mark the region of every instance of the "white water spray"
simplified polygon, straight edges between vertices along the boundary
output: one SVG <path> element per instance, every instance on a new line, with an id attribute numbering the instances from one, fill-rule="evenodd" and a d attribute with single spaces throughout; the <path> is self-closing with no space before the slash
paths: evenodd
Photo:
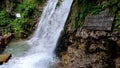
<path id="1" fill-rule="evenodd" d="M 22 56 L 17 57 L 13 57 L 9 62 L 0 66 L 0 68 L 49 68 L 50 65 L 54 62 L 56 62 L 55 57 L 54 51 L 58 40 L 61 32 L 63 29 L 68 16 L 70 11 L 70 8 L 72 4 L 73 0 L 63 0 L 63 1 L 60 5 L 60 6 L 57 5 L 58 1 L 59 0 L 48 0 L 48 2 L 41 16 L 41 18 L 37 26 L 35 33 L 34 33 L 32 38 L 26 42 L 28 43 L 26 44 L 30 44 L 25 46 L 30 46 L 29 50 L 25 52 L 26 53 Z"/>

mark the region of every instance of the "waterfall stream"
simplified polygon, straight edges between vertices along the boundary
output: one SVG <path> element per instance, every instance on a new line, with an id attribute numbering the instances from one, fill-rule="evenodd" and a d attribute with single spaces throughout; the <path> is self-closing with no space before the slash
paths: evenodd
<path id="1" fill-rule="evenodd" d="M 39 22 L 38 22 L 36 30 L 33 35 L 31 39 L 29 40 L 23 41 L 20 43 L 14 44 L 14 47 L 7 47 L 9 48 L 4 51 L 7 52 L 12 52 L 13 56 L 8 62 L 3 64 L 4 65 L 0 65 L 0 68 L 49 68 L 53 63 L 57 61 L 56 57 L 54 53 L 54 51 L 56 47 L 57 42 L 61 33 L 61 32 L 64 28 L 65 23 L 69 14 L 70 10 L 73 0 L 63 0 L 59 6 L 58 4 L 58 0 L 48 0 L 47 4 L 44 9 Z M 11 45 L 13 45 L 12 43 Z"/>

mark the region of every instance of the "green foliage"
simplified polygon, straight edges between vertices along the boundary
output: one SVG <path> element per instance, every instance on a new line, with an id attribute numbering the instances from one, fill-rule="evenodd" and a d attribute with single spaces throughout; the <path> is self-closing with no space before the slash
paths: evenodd
<path id="1" fill-rule="evenodd" d="M 116 10 L 117 12 L 119 8 L 120 10 L 120 1 L 118 0 L 106 0 L 106 2 L 103 2 L 103 0 L 76 0 L 78 1 L 74 1 L 76 2 L 77 10 L 74 10 L 74 14 L 72 18 L 73 22 L 72 20 L 74 26 L 77 27 L 82 25 L 84 21 L 86 16 L 89 15 L 94 15 L 99 14 L 99 13 L 107 8 L 111 9 L 110 10 L 110 12 L 113 16 L 114 15 L 116 14 Z M 115 22 L 115 28 L 120 28 L 120 18 L 119 20 L 120 16 L 120 15 L 116 15 L 115 20 L 116 24 Z"/>
<path id="2" fill-rule="evenodd" d="M 120 1 L 117 5 L 120 9 Z"/>
<path id="3" fill-rule="evenodd" d="M 16 19 L 12 22 L 11 22 L 9 26 L 11 26 L 12 30 L 13 30 L 17 37 L 20 37 L 22 32 L 24 31 L 23 27 L 28 23 L 30 22 L 32 16 L 34 11 L 36 8 L 35 3 L 31 0 L 24 0 L 23 3 L 22 2 L 19 6 L 18 4 L 17 12 L 21 13 L 21 18 L 20 19 L 18 18 Z"/>
<path id="4" fill-rule="evenodd" d="M 0 11 L 0 27 L 4 27 L 3 31 L 5 32 L 3 33 L 14 32 L 16 37 L 20 37 L 22 32 L 24 32 L 25 27 L 24 29 L 24 27 L 29 23 L 30 23 L 32 18 L 33 18 L 34 12 L 36 12 L 38 4 L 40 4 L 46 1 L 44 0 L 24 0 L 21 2 L 16 1 L 18 0 L 13 0 L 14 3 L 12 3 L 16 5 L 14 5 L 15 9 L 14 7 L 15 12 L 20 13 L 21 14 L 21 18 L 14 18 L 10 17 L 10 14 L 3 9 L 0 9 L 3 11 Z M 28 29 L 27 27 L 26 29 Z"/>
<path id="5" fill-rule="evenodd" d="M 5 10 L 1 10 L 3 11 L 0 11 L 0 26 L 2 27 L 6 26 L 12 21 L 9 17 L 9 15 Z"/>
<path id="6" fill-rule="evenodd" d="M 115 13 L 115 18 L 114 23 L 115 21 L 114 30 L 119 30 L 120 28 L 120 1 L 119 0 L 115 0 L 117 1 L 114 5 L 113 7 L 112 5 L 112 13 Z"/>
<path id="7" fill-rule="evenodd" d="M 83 24 L 85 17 L 89 14 L 95 14 L 99 12 L 100 11 L 102 11 L 98 9 L 101 8 L 97 6 L 99 2 L 100 1 L 94 0 L 96 1 L 84 0 L 78 0 L 75 2 L 77 2 L 76 6 L 77 4 L 77 10 L 74 14 L 73 19 L 73 23 L 75 27 L 77 27 Z"/>
<path id="8" fill-rule="evenodd" d="M 120 13 L 119 11 L 115 19 L 116 23 L 115 21 L 115 30 L 119 30 L 120 28 Z"/>
<path id="9" fill-rule="evenodd" d="M 18 5 L 18 7 L 17 11 L 21 13 L 22 17 L 25 18 L 32 16 L 31 14 L 33 14 L 33 13 L 36 8 L 35 3 L 31 1 L 27 0 L 25 0 L 22 4 Z"/>
<path id="10" fill-rule="evenodd" d="M 12 28 L 10 29 L 13 30 L 17 37 L 18 35 L 20 38 L 22 31 L 23 33 L 23 26 L 27 25 L 26 24 L 26 22 L 27 24 L 29 19 L 24 18 L 22 19 L 16 19 L 8 25 Z"/>

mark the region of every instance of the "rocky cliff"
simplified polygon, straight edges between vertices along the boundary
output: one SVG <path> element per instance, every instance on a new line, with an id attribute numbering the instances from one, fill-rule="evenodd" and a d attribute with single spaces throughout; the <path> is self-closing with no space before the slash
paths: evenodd
<path id="1" fill-rule="evenodd" d="M 77 0 L 73 3 L 71 10 L 71 12 L 70 14 L 64 30 L 63 37 L 62 35 L 61 41 L 56 50 L 56 52 L 60 59 L 60 62 L 54 66 L 57 68 L 120 68 L 120 61 L 119 63 L 120 56 L 120 52 L 119 54 L 120 48 L 120 32 L 119 30 L 115 31 L 109 31 L 99 30 L 95 30 L 83 29 L 82 26 L 74 27 L 73 18 L 76 11 L 77 10 L 79 9 L 78 2 Z"/>

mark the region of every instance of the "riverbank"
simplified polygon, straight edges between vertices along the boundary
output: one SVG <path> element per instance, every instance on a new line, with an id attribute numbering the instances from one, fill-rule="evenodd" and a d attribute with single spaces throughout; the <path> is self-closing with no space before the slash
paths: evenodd
<path id="1" fill-rule="evenodd" d="M 2 53 L 6 48 L 7 44 L 13 39 L 19 40 L 20 39 L 25 39 L 29 37 L 30 37 L 31 33 L 32 34 L 36 27 L 36 25 L 38 22 L 40 17 L 43 10 L 43 8 L 46 4 L 46 0 L 42 1 L 44 0 L 39 1 L 35 0 L 36 1 L 30 1 L 26 0 L 22 1 L 16 0 L 17 1 L 5 0 L 3 1 L 1 1 L 0 8 L 1 12 L 0 13 L 0 20 L 1 20 L 0 24 L 1 22 L 0 27 L 0 54 L 2 54 Z M 18 17 L 15 15 L 19 14 L 19 17 Z M 13 54 L 9 55 L 12 56 L 12 55 Z M 2 55 L 1 55 L 2 57 L 4 56 Z M 0 59 L 0 60 L 4 60 L 2 59 Z M 3 63 L 1 62 L 0 62 L 1 64 Z M 8 58 L 10 58 L 9 56 Z"/>

